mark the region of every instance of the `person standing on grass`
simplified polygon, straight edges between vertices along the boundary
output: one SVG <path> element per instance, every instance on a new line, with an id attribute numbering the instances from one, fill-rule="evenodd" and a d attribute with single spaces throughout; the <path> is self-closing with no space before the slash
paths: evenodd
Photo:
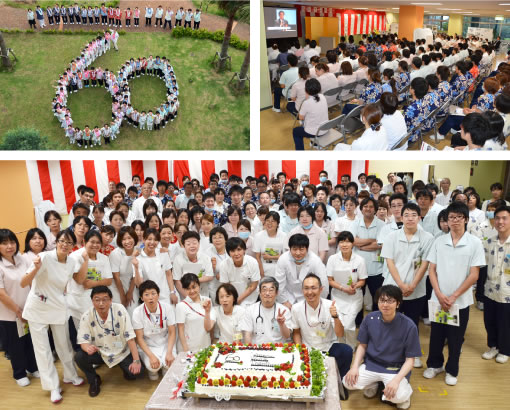
<path id="1" fill-rule="evenodd" d="M 139 26 L 140 11 L 138 7 L 136 7 L 133 13 L 134 21 L 134 25 L 137 29 Z"/>
<path id="2" fill-rule="evenodd" d="M 153 8 L 149 5 L 144 9 L 146 10 L 145 15 L 146 20 L 145 24 L 146 28 L 147 26 L 151 27 L 152 26 L 152 22 Z"/>
<path id="3" fill-rule="evenodd" d="M 102 3 L 100 11 L 101 17 L 101 25 L 103 26 L 108 24 L 108 11 L 105 5 L 105 3 Z"/>
<path id="4" fill-rule="evenodd" d="M 111 5 L 108 9 L 108 24 L 110 28 L 114 23 L 114 19 L 115 11 Z"/>
<path id="5" fill-rule="evenodd" d="M 155 27 L 157 27 L 159 22 L 160 27 L 163 27 L 162 19 L 163 17 L 164 10 L 160 4 L 156 10 L 155 16 L 156 20 L 155 23 Z"/>
<path id="6" fill-rule="evenodd" d="M 121 7 L 117 7 L 115 11 L 115 23 L 114 27 L 117 27 L 122 28 L 122 12 L 120 8 Z"/>
<path id="7" fill-rule="evenodd" d="M 185 19 L 184 28 L 188 27 L 191 28 L 191 20 L 193 15 L 192 10 L 193 9 L 188 9 L 185 14 Z"/>
<path id="8" fill-rule="evenodd" d="M 165 22 L 163 27 L 165 30 L 168 23 L 169 27 L 170 31 L 172 28 L 172 17 L 174 13 L 172 9 L 169 7 L 166 12 L 165 17 Z"/>
<path id="9" fill-rule="evenodd" d="M 36 29 L 35 16 L 34 11 L 33 13 L 32 9 L 28 9 L 27 15 L 27 19 L 31 29 Z"/>
<path id="10" fill-rule="evenodd" d="M 175 26 L 182 26 L 182 19 L 184 14 L 184 10 L 183 7 L 179 7 L 181 8 L 176 12 L 176 17 Z"/>
<path id="11" fill-rule="evenodd" d="M 54 16 L 53 18 L 54 13 L 52 7 L 47 7 L 46 11 L 48 19 L 48 24 L 53 25 L 54 25 Z"/>
<path id="12" fill-rule="evenodd" d="M 44 21 L 44 13 L 40 6 L 37 6 L 36 11 L 36 15 L 39 25 L 41 29 L 45 27 L 46 25 Z"/>
<path id="13" fill-rule="evenodd" d="M 126 27 L 130 27 L 131 25 L 131 18 L 133 14 L 133 13 L 130 8 L 127 8 L 126 12 L 125 13 L 125 17 Z"/>
<path id="14" fill-rule="evenodd" d="M 199 29 L 201 18 L 201 13 L 200 9 L 196 9 L 196 11 L 194 15 L 194 29 Z"/>

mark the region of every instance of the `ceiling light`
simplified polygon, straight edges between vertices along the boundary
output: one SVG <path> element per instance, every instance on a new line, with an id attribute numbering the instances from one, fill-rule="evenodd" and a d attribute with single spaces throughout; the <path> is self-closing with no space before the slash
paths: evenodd
<path id="1" fill-rule="evenodd" d="M 431 3 L 425 2 L 427 3 L 423 2 L 413 2 L 415 3 L 411 3 L 409 4 L 416 5 L 428 5 L 433 6 L 444 5 L 441 3 Z"/>
<path id="2" fill-rule="evenodd" d="M 463 9 L 459 9 L 445 8 L 438 8 L 438 10 L 454 11 L 458 11 Z"/>
<path id="3" fill-rule="evenodd" d="M 495 19 L 496 21 L 500 21 L 504 20 L 504 17 L 502 16 L 496 16 Z"/>
<path id="4" fill-rule="evenodd" d="M 501 3 L 498 5 L 510 5 L 510 3 Z"/>
<path id="5" fill-rule="evenodd" d="M 399 10 L 399 8 L 397 7 L 391 9 L 395 10 Z"/>

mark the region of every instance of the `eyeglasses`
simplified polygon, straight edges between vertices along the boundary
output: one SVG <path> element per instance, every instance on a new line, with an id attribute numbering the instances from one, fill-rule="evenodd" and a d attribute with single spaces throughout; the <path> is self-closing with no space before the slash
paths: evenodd
<path id="1" fill-rule="evenodd" d="M 112 299 L 108 298 L 95 298 L 94 297 L 93 302 L 99 304 L 105 304 L 107 303 Z"/>
<path id="2" fill-rule="evenodd" d="M 378 303 L 383 304 L 392 304 L 396 302 L 397 301 L 393 298 L 379 298 Z"/>
<path id="3" fill-rule="evenodd" d="M 465 216 L 454 216 L 450 215 L 449 217 L 448 215 L 448 220 L 451 221 L 459 221 L 465 218 L 463 217 Z"/>
<path id="4" fill-rule="evenodd" d="M 57 242 L 64 246 L 73 246 L 74 244 L 74 243 L 70 241 L 60 240 Z"/>
<path id="5" fill-rule="evenodd" d="M 260 293 L 266 293 L 271 294 L 276 292 L 276 290 L 273 286 L 272 288 L 262 288 L 260 291 Z"/>

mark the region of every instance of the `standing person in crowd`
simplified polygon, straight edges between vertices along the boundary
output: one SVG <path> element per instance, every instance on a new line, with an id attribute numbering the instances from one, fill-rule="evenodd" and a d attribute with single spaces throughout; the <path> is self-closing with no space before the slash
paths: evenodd
<path id="1" fill-rule="evenodd" d="M 34 12 L 30 7 L 27 12 L 27 19 L 31 30 L 32 29 L 36 29 L 35 17 L 35 13 Z"/>
<path id="2" fill-rule="evenodd" d="M 242 341 L 243 337 L 242 333 L 241 324 L 246 312 L 244 307 L 238 305 L 237 302 L 238 294 L 236 288 L 230 284 L 221 284 L 218 288 L 216 293 L 215 300 L 215 308 L 217 320 L 216 324 L 219 336 L 217 340 L 221 343 L 230 343 Z"/>
<path id="3" fill-rule="evenodd" d="M 161 5 L 159 5 L 155 13 L 155 27 L 157 27 L 159 22 L 160 29 L 161 28 L 163 27 L 163 23 L 162 22 L 164 10 Z"/>
<path id="4" fill-rule="evenodd" d="M 263 230 L 255 235 L 253 250 L 263 276 L 270 276 L 274 277 L 278 260 L 283 252 L 283 244 L 287 236 L 279 229 L 280 217 L 277 212 L 271 211 L 266 216 L 264 222 L 264 230 Z"/>
<path id="5" fill-rule="evenodd" d="M 172 30 L 172 17 L 174 13 L 172 9 L 169 7 L 168 7 L 165 13 L 165 20 L 164 24 L 163 29 L 166 29 L 168 23 L 169 29 L 170 30 Z"/>
<path id="6" fill-rule="evenodd" d="M 3 347 L 11 362 L 12 374 L 18 386 L 23 387 L 30 385 L 30 377 L 40 378 L 31 337 L 27 330 L 21 336 L 17 330 L 20 325 L 25 330 L 27 325 L 22 316 L 23 311 L 30 289 L 21 287 L 20 283 L 32 262 L 19 254 L 19 243 L 14 233 L 8 229 L 0 229 L 0 333 Z"/>
<path id="7" fill-rule="evenodd" d="M 153 9 L 150 4 L 145 7 L 145 24 L 146 28 L 147 26 L 151 27 L 152 25 L 152 18 L 154 10 Z"/>
<path id="8" fill-rule="evenodd" d="M 200 26 L 201 18 L 201 13 L 200 9 L 196 9 L 196 11 L 193 16 L 194 24 L 193 30 L 198 30 Z"/>
<path id="9" fill-rule="evenodd" d="M 488 238 L 484 238 L 483 242 L 487 264 L 487 281 L 485 285 L 484 314 L 484 322 L 487 333 L 487 342 L 489 349 L 481 355 L 484 360 L 491 360 L 495 358 L 498 363 L 503 364 L 508 361 L 510 354 L 510 284 L 508 280 L 510 269 L 510 264 L 507 256 L 510 252 L 510 206 L 503 205 L 494 210 L 494 227 L 498 233 Z"/>
<path id="10" fill-rule="evenodd" d="M 56 350 L 64 371 L 64 383 L 71 383 L 77 387 L 85 382 L 78 375 L 73 360 L 72 350 L 67 323 L 66 304 L 64 293 L 69 281 L 74 280 L 77 284 L 81 284 L 86 280 L 87 272 L 88 253 L 84 250 L 82 255 L 84 261 L 81 268 L 77 273 L 75 270 L 76 260 L 69 255 L 77 239 L 72 231 L 67 230 L 59 232 L 56 238 L 57 246 L 55 250 L 41 253 L 33 262 L 20 282 L 22 289 L 30 285 L 30 291 L 23 311 L 22 318 L 28 321 L 35 355 L 43 389 L 51 391 L 51 401 L 56 404 L 62 400 L 60 384 L 49 342 L 48 330 L 51 328 Z"/>
<path id="11" fill-rule="evenodd" d="M 182 19 L 184 15 L 184 11 L 183 7 L 181 7 L 177 10 L 176 15 L 175 26 L 182 26 Z"/>
<path id="12" fill-rule="evenodd" d="M 188 27 L 191 28 L 191 21 L 193 16 L 192 9 L 188 9 L 185 13 L 185 17 L 184 28 Z"/>
<path id="13" fill-rule="evenodd" d="M 35 11 L 38 22 L 41 29 L 45 27 L 46 25 L 44 19 L 44 12 L 42 8 L 38 5 Z"/>
<path id="14" fill-rule="evenodd" d="M 459 371 L 459 360 L 465 333 L 469 319 L 469 307 L 473 302 L 472 286 L 477 280 L 480 266 L 486 265 L 482 243 L 479 239 L 466 232 L 466 225 L 469 219 L 469 211 L 466 204 L 458 202 L 453 202 L 446 208 L 448 224 L 450 230 L 449 234 L 438 237 L 434 242 L 426 258 L 430 262 L 429 277 L 434 291 L 431 300 L 440 304 L 442 309 L 447 312 L 457 304 L 459 311 L 459 326 L 432 322 L 431 326 L 429 355 L 427 361 L 427 368 L 422 375 L 426 378 L 432 378 L 446 370 L 445 382 L 449 385 L 456 385 Z M 445 367 L 443 367 L 444 362 L 443 351 L 445 340 L 448 344 L 448 359 Z"/>

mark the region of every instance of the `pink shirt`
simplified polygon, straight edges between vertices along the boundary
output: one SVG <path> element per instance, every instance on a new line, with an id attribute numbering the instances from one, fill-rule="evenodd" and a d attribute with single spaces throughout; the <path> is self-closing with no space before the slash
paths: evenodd
<path id="1" fill-rule="evenodd" d="M 30 290 L 29 286 L 22 288 L 20 285 L 21 278 L 24 277 L 31 264 L 19 253 L 14 256 L 14 265 L 12 264 L 4 258 L 0 262 L 0 288 L 3 288 L 9 297 L 23 310 L 26 300 Z M 16 321 L 16 314 L 5 306 L 1 301 L 0 303 L 0 320 L 5 321 Z"/>

